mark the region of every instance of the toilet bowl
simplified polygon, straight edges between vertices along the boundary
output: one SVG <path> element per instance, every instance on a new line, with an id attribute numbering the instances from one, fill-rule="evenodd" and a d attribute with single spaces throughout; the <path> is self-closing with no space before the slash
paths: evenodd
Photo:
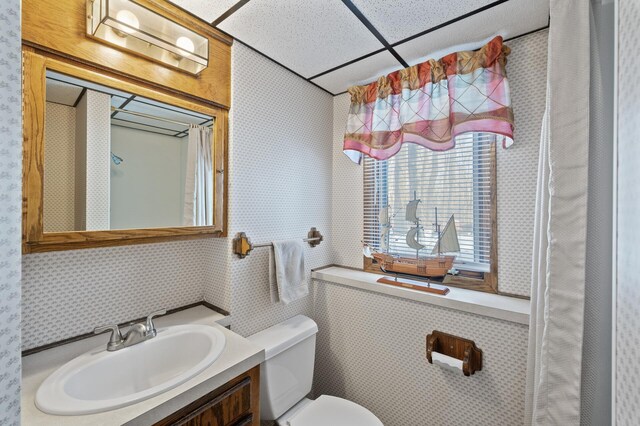
<path id="1" fill-rule="evenodd" d="M 322 395 L 315 400 L 305 399 L 275 421 L 280 426 L 382 426 L 381 422 L 375 415 L 365 408 L 349 400 L 327 395 Z"/>
<path id="2" fill-rule="evenodd" d="M 316 323 L 306 316 L 299 315 L 248 337 L 254 343 L 265 350 L 265 360 L 261 367 L 260 397 L 261 409 L 261 420 L 275 420 L 279 426 L 382 426 L 382 422 L 367 409 L 349 400 L 323 394 L 313 401 L 306 397 L 311 390 L 315 357 L 315 337 L 318 330 Z"/>

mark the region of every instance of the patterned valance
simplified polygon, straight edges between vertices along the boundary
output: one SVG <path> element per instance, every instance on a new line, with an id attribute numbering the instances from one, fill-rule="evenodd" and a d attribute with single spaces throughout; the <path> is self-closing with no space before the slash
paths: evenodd
<path id="1" fill-rule="evenodd" d="M 416 143 L 432 150 L 443 151 L 455 147 L 455 136 L 468 132 L 490 132 L 503 135 L 503 146 L 508 148 L 513 142 L 514 122 L 508 83 L 505 70 L 506 58 L 510 51 L 509 47 L 503 45 L 502 39 L 499 35 L 477 51 L 464 51 L 450 54 L 438 60 L 430 60 L 379 78 L 377 82 L 362 86 L 354 86 L 349 89 L 351 101 L 343 147 L 345 154 L 356 163 L 360 163 L 363 154 L 379 160 L 388 159 L 397 153 L 405 142 Z"/>

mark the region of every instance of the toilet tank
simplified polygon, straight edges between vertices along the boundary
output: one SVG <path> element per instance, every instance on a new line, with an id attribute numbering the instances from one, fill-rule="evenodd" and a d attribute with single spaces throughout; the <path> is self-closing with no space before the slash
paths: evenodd
<path id="1" fill-rule="evenodd" d="M 318 330 L 316 322 L 305 316 L 299 315 L 248 337 L 251 342 L 265 349 L 265 360 L 261 367 L 260 388 L 261 420 L 275 420 L 301 400 L 311 391 L 315 356 L 315 338 Z"/>

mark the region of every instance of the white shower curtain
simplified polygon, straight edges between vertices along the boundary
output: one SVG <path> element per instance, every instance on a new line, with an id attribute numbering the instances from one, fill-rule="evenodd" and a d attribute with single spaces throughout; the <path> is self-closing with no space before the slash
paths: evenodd
<path id="1" fill-rule="evenodd" d="M 546 108 L 542 126 L 538 174 L 532 279 L 526 398 L 525 425 L 578 425 L 580 421 L 581 371 L 584 308 L 589 132 L 590 45 L 589 36 L 589 2 L 582 0 L 551 0 L 548 51 L 547 93 Z"/>
<path id="2" fill-rule="evenodd" d="M 213 226 L 213 178 L 212 133 L 211 129 L 196 125 L 191 125 L 189 129 L 186 168 L 184 211 L 183 226 Z"/>

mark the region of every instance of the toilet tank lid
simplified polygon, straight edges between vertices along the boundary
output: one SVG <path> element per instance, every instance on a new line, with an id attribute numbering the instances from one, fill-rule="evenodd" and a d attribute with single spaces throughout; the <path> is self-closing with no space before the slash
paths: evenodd
<path id="1" fill-rule="evenodd" d="M 317 333 L 318 329 L 317 324 L 311 319 L 303 315 L 298 315 L 246 338 L 265 350 L 265 359 L 269 359 L 287 349 L 309 337 Z"/>

